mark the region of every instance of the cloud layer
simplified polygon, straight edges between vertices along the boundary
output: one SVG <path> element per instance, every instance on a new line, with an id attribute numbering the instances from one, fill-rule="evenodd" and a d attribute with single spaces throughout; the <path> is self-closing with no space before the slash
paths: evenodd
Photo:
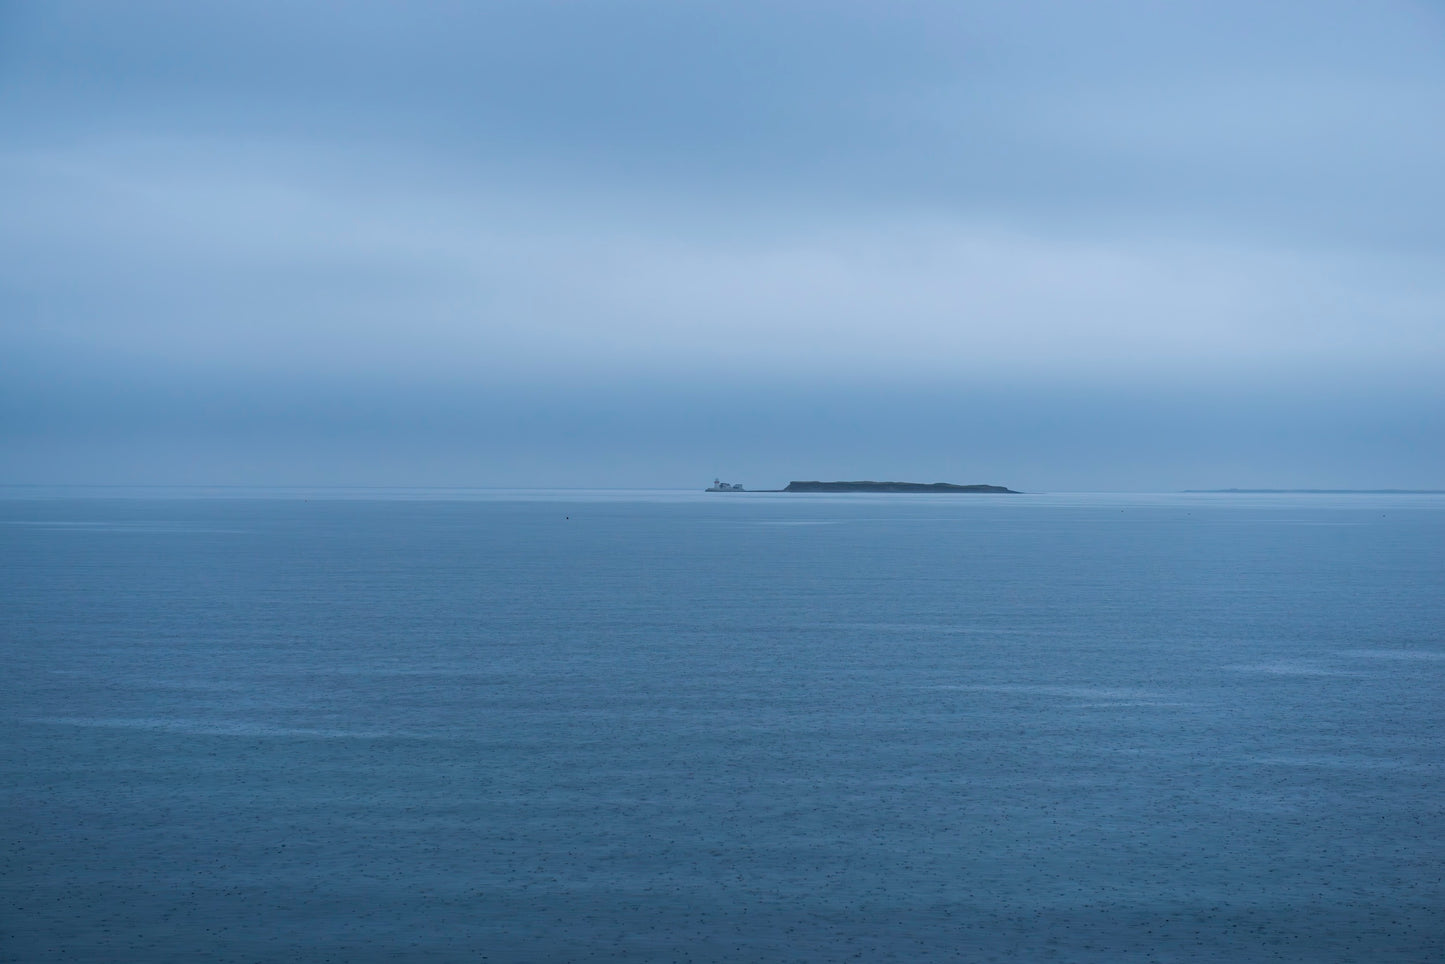
<path id="1" fill-rule="evenodd" d="M 1038 473 L 1045 488 L 1227 483 L 1431 485 L 1445 465 L 1416 451 L 1420 431 L 1441 418 L 1434 382 L 1445 364 L 1445 201 L 1437 172 L 1445 166 L 1445 20 L 1431 4 L 865 6 L 740 4 L 251 5 L 63 4 L 0 7 L 0 257 L 0 402 L 12 481 L 166 481 L 196 436 L 210 454 L 184 471 L 216 481 L 339 481 L 680 484 L 710 445 L 760 469 L 797 458 L 860 470 L 870 447 L 933 478 L 968 468 L 926 441 L 956 428 L 984 464 Z M 1081 436 L 1131 470 L 1116 477 L 1036 451 Z M 693 445 L 655 446 L 657 408 L 686 413 Z M 987 398 L 1009 398 L 1008 431 L 964 431 Z M 456 456 L 458 426 L 487 424 L 491 461 Z M 608 459 L 578 442 L 576 426 L 606 409 Z M 1139 405 L 1172 413 L 1173 434 L 1139 424 Z M 183 429 L 158 398 L 207 417 Z M 1319 428 L 1324 411 L 1372 413 L 1338 422 L 1334 435 Z"/>

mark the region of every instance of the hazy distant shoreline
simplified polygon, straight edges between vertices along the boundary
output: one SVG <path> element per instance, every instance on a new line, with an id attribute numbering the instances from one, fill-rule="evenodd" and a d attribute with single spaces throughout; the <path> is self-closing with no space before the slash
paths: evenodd
<path id="1" fill-rule="evenodd" d="M 1223 489 L 1187 489 L 1182 491 L 1187 494 L 1366 494 L 1445 494 L 1445 489 L 1324 489 L 1302 488 L 1225 488 Z"/>

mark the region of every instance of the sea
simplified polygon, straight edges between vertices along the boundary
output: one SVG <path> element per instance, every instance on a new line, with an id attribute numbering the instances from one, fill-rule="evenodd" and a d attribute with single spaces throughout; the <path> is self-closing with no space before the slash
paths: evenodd
<path id="1" fill-rule="evenodd" d="M 0 493 L 0 959 L 7 962 L 934 961 L 1445 961 L 1445 495 L 1231 494 L 817 495 L 643 491 L 8 489 Z"/>

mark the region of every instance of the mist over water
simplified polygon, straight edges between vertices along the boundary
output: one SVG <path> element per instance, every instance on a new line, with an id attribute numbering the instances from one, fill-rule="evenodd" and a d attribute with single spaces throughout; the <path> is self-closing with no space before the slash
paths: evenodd
<path id="1" fill-rule="evenodd" d="M 1344 379 L 1324 387 L 1281 375 L 1251 383 L 1106 384 L 1107 379 L 873 380 L 861 385 L 801 376 L 773 381 L 696 372 L 693 379 L 637 377 L 623 385 L 579 376 L 564 388 L 522 383 L 284 380 L 260 394 L 242 379 L 186 380 L 179 385 L 135 379 L 81 384 L 33 373 L 10 384 L 16 406 L 35 412 L 6 439 L 11 482 L 218 485 L 702 488 L 714 477 L 744 482 L 750 489 L 778 488 L 795 479 L 885 479 L 1000 484 L 1026 491 L 1162 491 L 1207 488 L 1442 488 L 1445 455 L 1435 441 L 1445 430 L 1445 397 L 1436 379 L 1399 379 L 1388 391 Z"/>
<path id="2" fill-rule="evenodd" d="M 1427 960 L 1443 953 L 1441 697 L 1445 676 L 1445 504 L 1439 496 L 705 496 L 699 493 L 392 493 L 386 498 L 13 499 L 0 504 L 0 704 L 3 708 L 0 957 L 10 960 L 647 960 L 1034 959 Z"/>

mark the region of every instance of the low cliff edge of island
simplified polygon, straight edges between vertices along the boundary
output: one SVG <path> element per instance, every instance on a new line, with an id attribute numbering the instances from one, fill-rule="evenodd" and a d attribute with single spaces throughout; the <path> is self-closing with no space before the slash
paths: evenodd
<path id="1" fill-rule="evenodd" d="M 822 482 L 818 481 L 791 481 L 782 492 L 827 493 L 844 492 L 923 493 L 967 493 L 1020 494 L 1004 486 L 975 484 L 971 485 L 961 485 L 946 483 L 930 483 L 855 481 Z"/>

